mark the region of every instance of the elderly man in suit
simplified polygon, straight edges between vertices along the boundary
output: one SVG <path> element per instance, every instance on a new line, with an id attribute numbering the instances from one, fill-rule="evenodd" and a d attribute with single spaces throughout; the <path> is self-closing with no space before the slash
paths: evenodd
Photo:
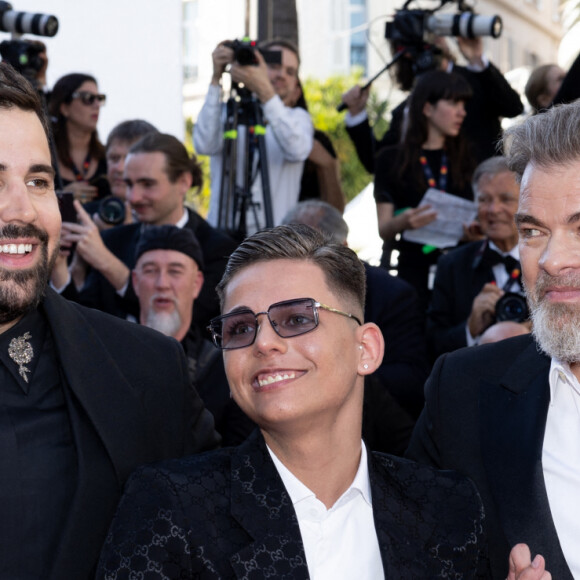
<path id="1" fill-rule="evenodd" d="M 506 292 L 521 292 L 518 234 L 514 216 L 518 206 L 519 188 L 515 174 L 509 170 L 505 157 L 492 157 L 481 163 L 474 172 L 472 184 L 478 209 L 478 222 L 486 239 L 469 243 L 452 250 L 439 258 L 431 300 L 427 315 L 427 336 L 431 352 L 436 356 L 463 347 L 477 344 L 482 333 L 496 322 L 496 304 Z"/>
<path id="2" fill-rule="evenodd" d="M 211 417 L 188 384 L 186 362 L 179 345 L 154 332 L 66 301 L 47 288 L 47 280 L 58 253 L 61 220 L 55 191 L 46 117 L 38 95 L 29 83 L 6 63 L 0 63 L 0 443 L 0 578 L 93 579 L 98 554 L 128 474 L 139 464 L 214 447 L 217 443 Z"/>
<path id="3" fill-rule="evenodd" d="M 101 556 L 99 578 L 125 578 L 144 573 L 149 579 L 198 577 L 211 578 L 273 578 L 298 580 L 309 578 L 432 578 L 442 576 L 468 578 L 485 577 L 487 562 L 480 501 L 471 483 L 454 473 L 438 471 L 391 456 L 368 452 L 361 440 L 364 377 L 374 372 L 382 360 L 384 341 L 376 324 L 363 322 L 365 269 L 352 250 L 331 242 L 309 226 L 293 225 L 260 232 L 246 239 L 232 255 L 219 286 L 223 315 L 211 321 L 214 342 L 223 350 L 227 376 L 235 402 L 261 427 L 243 445 L 178 461 L 160 463 L 136 471 L 127 488 Z"/>
<path id="4" fill-rule="evenodd" d="M 577 548 L 580 535 L 580 503 L 577 498 L 580 481 L 579 447 L 580 425 L 578 410 L 580 406 L 580 179 L 580 102 L 553 108 L 510 129 L 505 136 L 507 162 L 520 181 L 520 201 L 516 215 L 523 280 L 532 316 L 533 336 L 517 337 L 497 344 L 459 351 L 440 358 L 426 386 L 426 407 L 416 427 L 409 449 L 411 457 L 439 467 L 457 469 L 474 479 L 484 501 L 494 578 L 506 578 L 506 553 L 515 542 L 526 542 L 533 552 L 541 552 L 556 579 L 580 578 L 580 553 Z"/>

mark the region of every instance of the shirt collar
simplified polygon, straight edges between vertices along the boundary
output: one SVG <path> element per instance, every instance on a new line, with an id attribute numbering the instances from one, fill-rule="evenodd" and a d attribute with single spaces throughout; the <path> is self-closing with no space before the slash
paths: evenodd
<path id="1" fill-rule="evenodd" d="M 271 449 L 267 446 L 268 451 L 294 506 L 302 500 L 312 497 L 316 497 L 314 493 L 295 476 L 277 457 Z M 342 499 L 350 495 L 354 492 L 360 493 L 367 504 L 372 507 L 371 491 L 366 446 L 361 440 L 361 456 L 358 469 L 354 479 L 349 487 L 336 502 L 335 506 L 339 505 Z"/>
<path id="2" fill-rule="evenodd" d="M 182 216 L 175 225 L 175 226 L 179 228 L 183 228 L 187 223 L 188 221 L 189 215 L 186 208 L 184 208 L 184 212 Z"/>
<path id="3" fill-rule="evenodd" d="M 549 375 L 550 399 L 551 404 L 553 404 L 555 400 L 559 386 L 564 383 L 567 384 L 575 390 L 580 395 L 580 384 L 570 368 L 569 364 L 558 360 L 552 357 Z"/>
<path id="4" fill-rule="evenodd" d="M 508 256 L 508 255 L 514 258 L 519 261 L 520 257 L 519 256 L 519 248 L 517 244 L 508 252 L 504 252 L 499 249 L 493 242 L 494 241 L 489 240 L 489 248 L 493 250 L 499 254 L 503 256 Z"/>

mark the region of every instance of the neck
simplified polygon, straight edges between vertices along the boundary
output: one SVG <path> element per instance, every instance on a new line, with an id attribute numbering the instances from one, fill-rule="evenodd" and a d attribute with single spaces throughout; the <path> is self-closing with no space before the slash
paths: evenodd
<path id="1" fill-rule="evenodd" d="M 283 432 L 261 429 L 267 444 L 281 462 L 305 485 L 306 485 L 329 510 L 353 482 L 360 463 L 361 453 L 361 421 L 355 418 L 354 427 L 351 423 L 348 429 L 339 430 L 333 427 L 313 430 L 311 426 L 302 434 L 294 432 L 291 436 Z"/>
<path id="2" fill-rule="evenodd" d="M 501 252 L 507 253 L 511 251 L 515 247 L 518 242 L 518 238 L 516 237 L 514 238 L 498 240 L 491 240 L 497 247 Z"/>
<path id="3" fill-rule="evenodd" d="M 87 130 L 71 123 L 67 123 L 67 132 L 69 143 L 70 151 L 83 151 L 85 155 L 88 150 L 92 134 L 92 130 Z"/>
<path id="4" fill-rule="evenodd" d="M 422 146 L 423 149 L 430 150 L 438 150 L 444 148 L 445 141 L 445 137 L 439 133 L 433 130 L 429 130 L 429 134 L 426 142 Z"/>

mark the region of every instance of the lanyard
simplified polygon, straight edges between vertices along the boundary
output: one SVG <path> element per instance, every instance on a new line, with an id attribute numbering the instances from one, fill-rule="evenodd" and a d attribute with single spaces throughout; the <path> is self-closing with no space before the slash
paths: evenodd
<path id="1" fill-rule="evenodd" d="M 83 172 L 81 173 L 77 168 L 73 161 L 72 166 L 72 170 L 75 175 L 75 181 L 82 181 L 86 180 L 91 160 L 91 154 L 89 150 L 85 159 L 82 166 Z"/>
<path id="2" fill-rule="evenodd" d="M 446 191 L 448 169 L 446 151 L 442 151 L 438 190 Z M 437 186 L 436 182 L 431 169 L 424 154 L 422 154 L 419 158 L 426 179 L 430 188 L 436 188 Z"/>

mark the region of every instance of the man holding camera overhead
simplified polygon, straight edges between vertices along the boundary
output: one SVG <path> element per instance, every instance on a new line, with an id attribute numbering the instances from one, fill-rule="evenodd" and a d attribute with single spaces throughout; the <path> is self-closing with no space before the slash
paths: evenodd
<path id="1" fill-rule="evenodd" d="M 313 125 L 307 110 L 295 106 L 301 94 L 298 79 L 299 57 L 298 50 L 292 43 L 280 39 L 261 45 L 262 51 L 280 52 L 280 63 L 266 63 L 260 51 L 254 50 L 256 64 L 241 64 L 235 56 L 240 53 L 231 47 L 241 43 L 221 42 L 212 53 L 213 65 L 213 74 L 209 90 L 195 126 L 193 135 L 196 152 L 211 156 L 211 194 L 208 221 L 214 226 L 229 227 L 230 223 L 220 223 L 219 216 L 224 138 L 224 123 L 226 119 L 226 109 L 222 106 L 221 91 L 221 78 L 228 64 L 233 83 L 241 84 L 252 93 L 261 105 L 266 127 L 264 136 L 274 225 L 279 224 L 287 211 L 297 203 L 304 163 L 313 146 Z M 253 205 L 247 213 L 247 230 L 249 234 L 265 226 L 263 191 L 260 174 L 250 184 Z M 239 131 L 237 141 L 237 165 L 229 169 L 236 172 L 236 184 L 242 187 L 244 176 L 242 171 L 246 131 Z M 245 48 L 251 50 L 248 43 L 243 43 Z"/>

